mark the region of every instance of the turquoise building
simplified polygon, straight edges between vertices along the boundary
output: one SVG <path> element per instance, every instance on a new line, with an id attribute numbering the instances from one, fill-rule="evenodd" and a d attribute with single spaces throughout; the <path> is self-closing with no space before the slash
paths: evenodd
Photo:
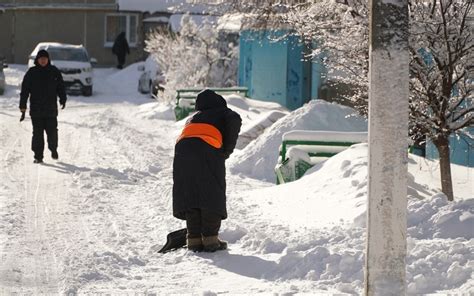
<path id="1" fill-rule="evenodd" d="M 470 167 L 474 167 L 474 140 L 468 137 L 463 135 L 459 136 L 452 135 L 450 138 L 450 159 L 451 163 Z M 438 159 L 439 155 L 436 147 L 432 143 L 428 142 L 426 148 L 426 158 L 431 159 Z M 474 127 L 469 127 L 463 130 L 474 135 Z"/>
<path id="2" fill-rule="evenodd" d="M 308 61 L 304 58 L 310 49 L 300 43 L 297 36 L 287 35 L 287 31 L 283 30 L 270 32 L 266 31 L 243 30 L 240 35 L 239 85 L 249 87 L 249 97 L 260 100 L 276 102 L 292 110 L 299 108 L 305 103 L 312 99 L 318 99 L 325 68 L 315 61 Z"/>
<path id="3" fill-rule="evenodd" d="M 450 152 L 450 159 L 451 163 L 470 167 L 474 167 L 474 141 L 466 135 L 469 134 L 474 134 L 474 127 L 470 126 L 460 131 L 462 135 L 451 135 L 449 140 Z M 439 155 L 438 151 L 434 144 L 428 141 L 426 145 L 426 158 L 431 159 L 438 159 Z M 423 57 L 426 63 L 430 65 L 434 63 L 431 54 L 424 49 L 420 49 L 419 52 Z M 466 100 L 464 107 L 472 106 L 473 102 L 472 100 Z M 456 87 L 453 91 L 453 95 L 457 95 L 457 90 Z"/>

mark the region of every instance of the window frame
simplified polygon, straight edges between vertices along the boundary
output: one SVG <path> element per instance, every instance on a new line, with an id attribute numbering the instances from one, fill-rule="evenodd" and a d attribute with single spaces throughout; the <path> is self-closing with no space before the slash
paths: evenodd
<path id="1" fill-rule="evenodd" d="M 126 38 L 129 44 L 129 47 L 136 48 L 139 42 L 138 40 L 139 38 L 139 31 L 138 33 L 139 25 L 139 16 L 138 14 L 130 13 L 108 13 L 105 15 L 104 22 L 104 47 L 106 48 L 110 48 L 112 47 L 114 42 L 112 41 L 107 41 L 107 35 L 108 17 L 119 16 L 125 16 L 126 18 L 126 28 L 125 30 Z M 135 42 L 131 42 L 130 39 L 130 34 L 132 29 L 134 29 L 136 38 Z M 136 17 L 135 28 L 130 28 L 131 22 L 130 18 L 131 19 L 132 17 Z"/>

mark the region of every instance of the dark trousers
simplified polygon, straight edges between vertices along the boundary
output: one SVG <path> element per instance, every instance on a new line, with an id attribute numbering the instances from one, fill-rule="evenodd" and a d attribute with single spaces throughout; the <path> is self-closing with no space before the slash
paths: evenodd
<path id="1" fill-rule="evenodd" d="M 122 69 L 124 64 L 125 64 L 126 55 L 124 53 L 123 55 L 119 54 L 117 56 L 117 60 L 118 64 L 117 68 Z"/>
<path id="2" fill-rule="evenodd" d="M 32 117 L 33 132 L 32 143 L 32 149 L 34 153 L 34 159 L 43 159 L 44 143 L 44 131 L 47 135 L 48 148 L 52 151 L 56 151 L 58 146 L 58 140 L 57 117 Z"/>
<path id="3" fill-rule="evenodd" d="M 186 222 L 188 234 L 188 238 L 197 238 L 203 236 L 213 236 L 218 235 L 219 230 L 221 225 L 221 216 L 218 214 L 204 210 L 198 209 L 191 209 L 186 212 Z"/>

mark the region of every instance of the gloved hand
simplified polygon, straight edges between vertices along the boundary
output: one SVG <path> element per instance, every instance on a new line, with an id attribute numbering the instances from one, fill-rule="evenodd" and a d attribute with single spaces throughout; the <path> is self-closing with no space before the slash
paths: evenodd
<path id="1" fill-rule="evenodd" d="M 21 111 L 22 115 L 21 113 L 20 122 L 22 122 L 25 118 L 25 111 Z"/>
<path id="2" fill-rule="evenodd" d="M 66 106 L 66 102 L 62 103 L 61 104 L 62 108 L 60 109 L 64 109 Z"/>

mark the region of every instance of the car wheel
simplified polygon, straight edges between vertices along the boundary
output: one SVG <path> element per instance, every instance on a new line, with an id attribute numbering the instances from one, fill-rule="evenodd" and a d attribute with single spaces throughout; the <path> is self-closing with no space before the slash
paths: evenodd
<path id="1" fill-rule="evenodd" d="M 141 79 L 140 81 L 139 79 L 138 84 L 138 92 L 140 92 L 141 94 L 145 94 L 148 92 L 143 88 L 145 88 L 144 84 Z"/>
<path id="2" fill-rule="evenodd" d="M 150 80 L 149 92 L 151 97 L 153 98 L 157 98 L 158 93 L 154 83 L 151 81 Z"/>
<path id="3" fill-rule="evenodd" d="M 84 96 L 92 96 L 92 86 L 87 86 L 83 87 L 83 88 L 82 92 Z"/>
<path id="4" fill-rule="evenodd" d="M 148 92 L 151 94 L 153 86 L 153 84 L 151 80 L 149 80 L 148 85 Z"/>

